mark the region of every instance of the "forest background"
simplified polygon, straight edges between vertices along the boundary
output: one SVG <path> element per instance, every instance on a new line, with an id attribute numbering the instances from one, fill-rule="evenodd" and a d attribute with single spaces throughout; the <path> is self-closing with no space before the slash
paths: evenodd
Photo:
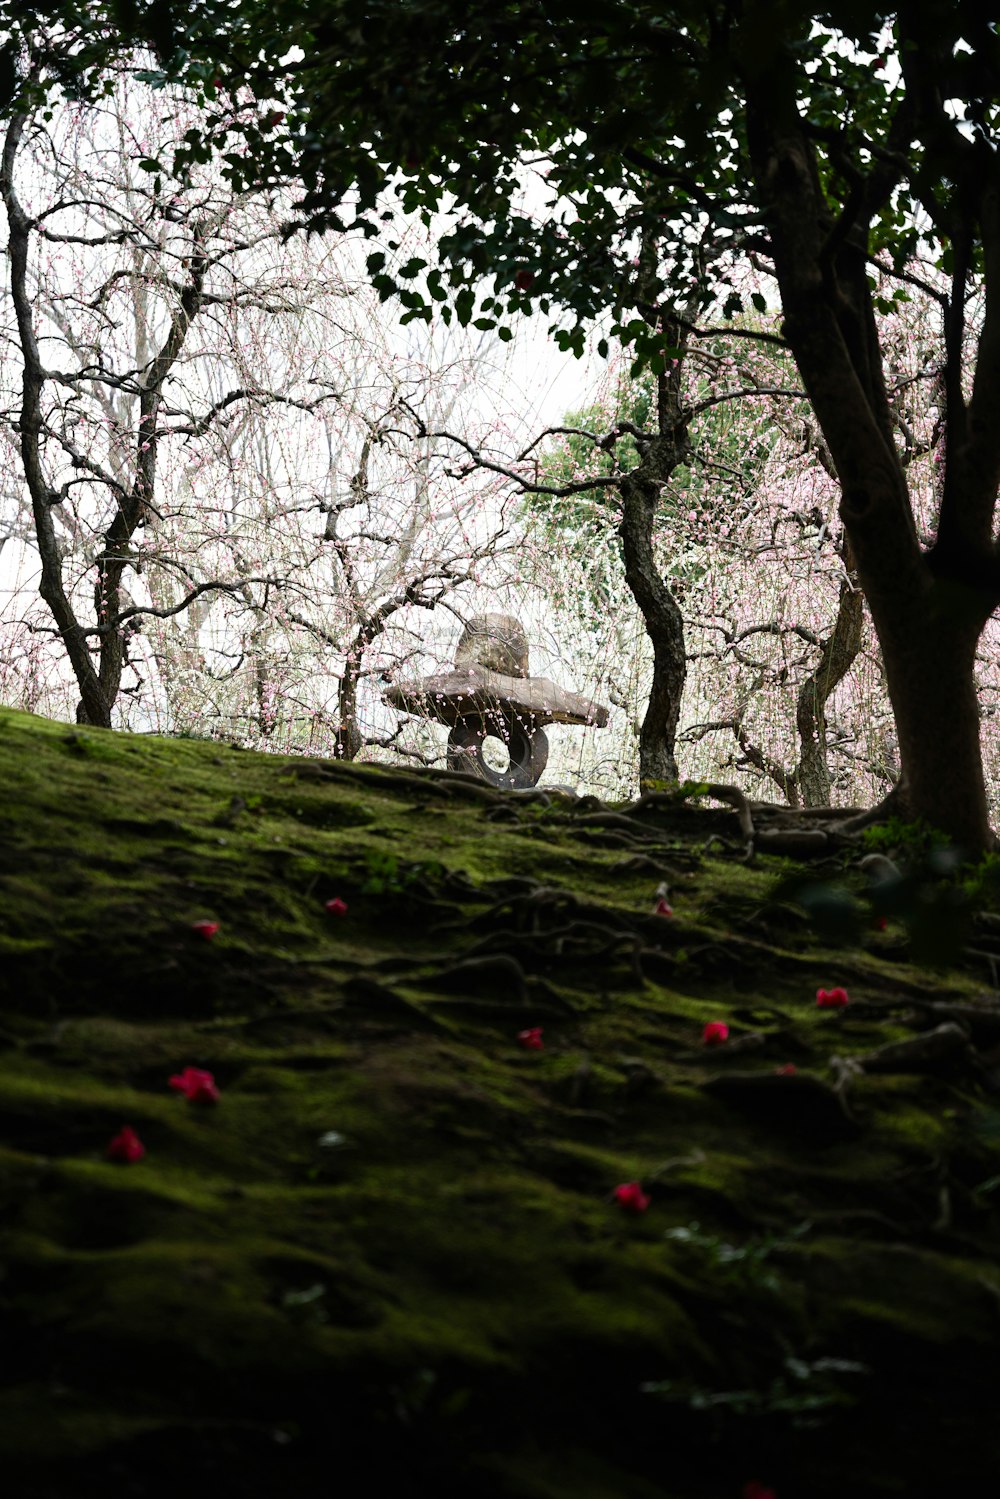
<path id="1" fill-rule="evenodd" d="M 590 334 L 583 392 L 565 411 L 542 405 L 525 365 L 553 368 L 536 327 L 521 319 L 511 332 L 442 299 L 433 317 L 402 329 L 369 283 L 373 262 L 362 234 L 332 230 L 287 237 L 294 193 L 238 191 L 215 155 L 192 164 L 184 184 L 165 179 L 159 165 L 200 138 L 216 102 L 167 85 L 134 57 L 115 65 L 99 100 L 40 95 L 7 121 L 2 182 L 11 248 L 4 265 L 0 525 L 0 696 L 7 705 L 145 732 L 203 735 L 284 752 L 443 763 L 445 731 L 386 708 L 386 685 L 450 665 L 463 621 L 490 608 L 519 616 L 532 639 L 532 670 L 612 706 L 608 728 L 555 730 L 547 780 L 613 798 L 637 794 L 654 662 L 654 643 L 622 549 L 622 481 L 649 447 L 663 367 L 643 370 L 598 319 Z M 727 271 L 730 295 L 668 364 L 684 431 L 684 453 L 660 490 L 649 538 L 656 569 L 682 620 L 683 681 L 667 774 L 733 781 L 754 796 L 796 804 L 872 805 L 894 784 L 900 768 L 882 660 L 839 522 L 836 469 L 781 335 L 775 283 L 754 256 Z M 921 544 L 933 546 L 943 485 L 946 275 L 918 247 L 902 277 L 871 271 L 897 451 L 905 467 Z M 1000 810 L 1000 635 L 994 614 L 977 645 L 977 687 L 991 818 Z M 376 259 L 400 284 L 424 267 L 437 226 L 387 191 L 381 209 L 395 239 Z M 524 168 L 520 211 L 544 222 L 546 162 Z M 263 135 L 280 131 L 284 117 L 243 91 L 232 107 L 254 111 Z M 968 382 L 985 306 L 974 295 L 967 306 Z M 35 425 L 34 461 L 25 458 L 24 428 Z"/>

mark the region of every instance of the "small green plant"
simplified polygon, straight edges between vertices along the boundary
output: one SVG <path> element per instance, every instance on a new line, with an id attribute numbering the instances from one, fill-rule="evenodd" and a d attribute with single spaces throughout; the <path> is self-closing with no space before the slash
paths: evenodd
<path id="1" fill-rule="evenodd" d="M 328 1289 L 323 1283 L 316 1283 L 306 1288 L 286 1290 L 281 1296 L 280 1305 L 290 1319 L 300 1324 L 321 1326 L 326 1324 L 329 1319 L 324 1300 Z"/>
<path id="2" fill-rule="evenodd" d="M 868 852 L 894 853 L 912 860 L 926 858 L 933 850 L 947 848 L 949 841 L 947 835 L 920 820 L 909 822 L 894 816 L 862 830 L 861 841 Z"/>
<path id="3" fill-rule="evenodd" d="M 718 1281 L 727 1286 L 744 1291 L 755 1289 L 777 1294 L 781 1287 L 780 1275 L 767 1263 L 773 1254 L 786 1248 L 809 1232 L 812 1226 L 808 1221 L 800 1224 L 786 1236 L 769 1235 L 753 1239 L 742 1245 L 731 1244 L 710 1233 L 703 1232 L 698 1222 L 666 1230 L 665 1238 L 688 1247 L 709 1262 Z"/>
<path id="4" fill-rule="evenodd" d="M 855 1403 L 857 1395 L 843 1386 L 843 1376 L 862 1375 L 870 1372 L 865 1364 L 834 1357 L 822 1357 L 812 1362 L 789 1355 L 783 1362 L 783 1371 L 760 1388 L 714 1391 L 690 1382 L 654 1381 L 640 1385 L 641 1393 L 654 1395 L 671 1403 L 685 1404 L 694 1411 L 724 1411 L 740 1417 L 786 1416 L 796 1428 L 817 1425 L 822 1413 L 834 1408 Z"/>
<path id="5" fill-rule="evenodd" d="M 1000 852 L 991 852 L 984 855 L 963 880 L 963 889 L 970 903 L 977 908 L 1000 905 Z"/>
<path id="6" fill-rule="evenodd" d="M 430 890 L 440 887 L 447 873 L 444 865 L 434 860 L 409 863 L 401 860 L 388 851 L 370 850 L 363 855 L 368 873 L 360 888 L 362 894 L 378 895 L 412 893 L 419 887 Z"/>

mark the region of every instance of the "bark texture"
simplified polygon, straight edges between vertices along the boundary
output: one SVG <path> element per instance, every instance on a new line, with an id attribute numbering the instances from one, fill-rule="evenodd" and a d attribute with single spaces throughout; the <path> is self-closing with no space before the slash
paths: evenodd
<path id="1" fill-rule="evenodd" d="M 847 576 L 841 581 L 838 608 L 832 632 L 822 643 L 820 661 L 800 686 L 796 706 L 796 722 L 800 745 L 800 759 L 795 779 L 801 804 L 810 807 L 830 805 L 831 783 L 827 751 L 827 731 L 826 708 L 832 693 L 850 670 L 861 646 L 863 619 L 863 595 Z"/>
<path id="2" fill-rule="evenodd" d="M 777 48 L 747 52 L 743 67 L 748 104 L 748 141 L 753 171 L 770 238 L 785 317 L 784 328 L 842 485 L 841 515 L 882 650 L 899 741 L 902 779 L 893 794 L 893 809 L 941 828 L 970 853 L 993 845 L 982 761 L 974 669 L 976 640 L 1000 599 L 991 530 L 1000 473 L 1000 435 L 995 415 L 1000 386 L 1000 169 L 995 159 L 971 161 L 970 148 L 943 114 L 927 72 L 934 58 L 904 55 L 914 75 L 892 126 L 891 149 L 857 183 L 836 214 L 824 193 L 811 132 L 799 112 L 792 59 Z M 984 250 L 987 303 L 994 311 L 982 327 L 971 402 L 962 400 L 960 331 L 946 334 L 948 401 L 946 473 L 937 544 L 926 555 L 920 550 L 903 462 L 897 452 L 868 275 L 868 231 L 905 167 L 907 146 L 916 139 L 935 140 L 960 174 Z M 949 314 L 960 326 L 967 268 L 959 251 Z M 766 6 L 749 5 L 746 26 L 763 26 Z"/>
<path id="3" fill-rule="evenodd" d="M 654 523 L 663 488 L 675 470 L 689 458 L 688 415 L 682 407 L 680 389 L 680 360 L 658 379 L 658 432 L 645 446 L 638 465 L 621 479 L 622 517 L 619 528 L 627 584 L 640 610 L 653 650 L 653 674 L 649 700 L 640 731 L 640 788 L 655 782 L 675 782 L 679 777 L 675 753 L 676 734 L 687 667 L 683 615 L 657 564 L 653 544 Z M 665 342 L 683 349 L 681 328 L 665 326 Z"/>
<path id="4" fill-rule="evenodd" d="M 16 158 L 27 117 L 19 113 L 13 117 L 6 132 L 0 176 L 0 189 L 8 217 L 11 290 L 23 359 L 20 443 L 25 479 L 31 501 L 41 567 L 39 592 L 51 611 L 80 687 L 82 708 L 88 722 L 103 724 L 110 722 L 100 681 L 89 652 L 85 631 L 75 613 L 63 582 L 61 553 L 53 521 L 52 508 L 62 497 L 48 484 L 41 453 L 43 427 L 42 398 L 45 376 L 34 328 L 31 298 L 28 287 L 28 258 L 32 223 L 19 201 L 14 176 Z"/>
<path id="5" fill-rule="evenodd" d="M 115 505 L 97 558 L 94 597 L 96 624 L 88 628 L 79 621 L 64 583 L 61 555 L 51 513 L 65 496 L 48 482 L 43 459 L 44 420 L 43 395 L 48 375 L 42 363 L 35 333 L 28 270 L 31 236 L 37 225 L 25 212 L 17 194 L 15 175 L 17 155 L 28 116 L 20 113 L 11 119 L 4 138 L 0 190 L 8 216 L 11 287 L 23 360 L 20 436 L 25 478 L 31 500 L 41 565 L 40 594 L 51 610 L 81 691 L 76 721 L 108 727 L 121 684 L 127 637 L 120 615 L 129 602 L 122 589 L 122 572 L 132 563 L 131 540 L 152 509 L 155 485 L 159 414 L 165 382 L 183 346 L 189 327 L 201 308 L 208 262 L 202 246 L 211 226 L 208 220 L 195 225 L 188 274 L 163 342 L 140 369 L 135 457 L 131 482 L 110 481 Z M 95 634 L 98 644 L 96 665 L 87 639 Z"/>

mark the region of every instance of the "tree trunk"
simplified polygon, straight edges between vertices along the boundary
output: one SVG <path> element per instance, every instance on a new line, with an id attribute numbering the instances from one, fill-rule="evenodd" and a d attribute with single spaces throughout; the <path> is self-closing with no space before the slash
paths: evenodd
<path id="1" fill-rule="evenodd" d="M 29 239 L 32 223 L 21 206 L 14 184 L 14 166 L 26 118 L 25 114 L 14 115 L 7 130 L 0 169 L 0 190 L 8 216 L 11 289 L 23 358 L 22 401 L 19 422 L 21 452 L 26 483 L 31 499 L 41 567 L 39 592 L 52 613 L 82 693 L 78 721 L 110 726 L 110 709 L 90 655 L 84 630 L 77 617 L 63 580 L 62 559 L 51 514 L 52 506 L 62 498 L 48 483 L 42 464 L 42 390 L 46 378 L 34 329 L 32 304 L 27 275 Z"/>
<path id="2" fill-rule="evenodd" d="M 680 779 L 675 755 L 676 735 L 686 671 L 686 656 L 683 615 L 658 568 L 653 547 L 654 524 L 664 485 L 691 453 L 687 427 L 690 419 L 681 402 L 681 376 L 685 335 L 680 325 L 661 321 L 664 343 L 678 348 L 679 356 L 657 380 L 657 433 L 645 447 L 638 464 L 621 479 L 622 517 L 619 528 L 627 584 L 641 612 L 653 650 L 653 675 L 648 704 L 639 735 L 640 789 L 647 789 L 653 782 L 675 782 Z"/>
<path id="3" fill-rule="evenodd" d="M 334 758 L 349 761 L 354 761 L 364 745 L 364 738 L 359 727 L 357 697 L 360 670 L 365 652 L 373 637 L 373 623 L 369 620 L 364 622 L 356 634 L 347 651 L 343 673 L 338 687 L 338 708 L 339 724 L 334 741 Z"/>
<path id="4" fill-rule="evenodd" d="M 975 679 L 975 656 L 981 621 L 957 618 L 947 586 L 935 582 L 922 609 L 903 623 L 893 618 L 876 620 L 899 742 L 901 777 L 887 799 L 887 809 L 907 820 L 919 819 L 946 832 L 969 856 L 996 845 L 990 824 L 981 748 L 979 707 Z"/>
<path id="5" fill-rule="evenodd" d="M 849 671 L 861 647 L 863 615 L 863 595 L 846 576 L 841 583 L 837 615 L 831 633 L 823 642 L 819 662 L 800 687 L 797 700 L 796 721 L 800 744 L 799 764 L 795 780 L 804 806 L 829 806 L 831 797 L 831 784 L 826 745 L 826 706 L 836 687 Z"/>
<path id="6" fill-rule="evenodd" d="M 640 786 L 644 788 L 654 781 L 673 782 L 679 779 L 674 751 L 682 692 L 687 671 L 682 614 L 657 567 L 652 546 L 653 523 L 663 484 L 652 451 L 656 440 L 638 467 L 623 478 L 620 488 L 623 507 L 620 528 L 627 584 L 640 609 L 653 649 L 653 676 L 648 704 L 640 732 Z"/>
<path id="7" fill-rule="evenodd" d="M 813 143 L 803 124 L 786 55 L 778 50 L 753 54 L 748 71 L 748 143 L 763 210 L 770 231 L 785 320 L 783 328 L 835 464 L 842 491 L 840 511 L 883 654 L 900 749 L 901 779 L 886 802 L 896 814 L 938 827 L 969 855 L 997 846 L 989 821 L 974 674 L 975 644 L 998 598 L 994 582 L 984 588 L 981 576 L 993 558 L 991 524 L 997 488 L 993 419 L 969 422 L 961 392 L 961 341 L 953 338 L 946 357 L 954 395 L 947 413 L 948 461 L 938 534 L 959 528 L 959 559 L 974 563 L 966 580 L 935 575 L 934 553 L 922 554 L 903 466 L 896 448 L 868 271 L 868 227 L 882 200 L 859 191 L 837 220 L 826 197 Z M 1000 341 L 986 320 L 977 362 L 976 387 L 991 392 Z M 986 204 L 997 231 L 986 258 L 1000 280 L 1000 212 Z M 745 13 L 748 26 L 763 24 L 764 8 L 751 5 Z M 951 298 L 960 312 L 966 291 L 960 277 Z"/>

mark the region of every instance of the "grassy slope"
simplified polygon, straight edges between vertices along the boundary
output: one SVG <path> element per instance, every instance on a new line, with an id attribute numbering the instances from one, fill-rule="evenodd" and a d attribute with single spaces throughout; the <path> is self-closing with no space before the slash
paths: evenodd
<path id="1" fill-rule="evenodd" d="M 736 1499 L 748 1478 L 767 1479 L 782 1499 L 957 1492 L 997 1471 L 992 1388 L 1000 1326 L 997 1216 L 981 1184 L 1000 1172 L 1000 1116 L 990 1090 L 996 1017 L 973 1023 L 974 1049 L 924 1073 L 859 1076 L 844 1108 L 830 1056 L 849 1057 L 931 1025 L 930 1000 L 990 1000 L 988 969 L 937 976 L 912 965 L 895 929 L 846 954 L 825 948 L 794 909 L 767 904 L 781 860 L 742 863 L 729 815 L 682 807 L 635 822 L 635 835 L 443 776 L 269 758 L 207 744 L 120 736 L 0 712 L 3 1014 L 0 1018 L 0 1192 L 5 1336 L 0 1391 L 3 1470 L 36 1499 L 95 1492 L 349 1495 L 382 1478 L 400 1493 L 579 1499 Z M 184 1065 L 210 1067 L 223 1091 L 219 1107 L 197 1109 L 165 1085 Z M 106 1142 L 125 1122 L 135 1126 L 149 1154 L 131 1167 L 106 1160 Z M 628 1216 L 608 1198 L 617 1183 L 639 1177 L 654 1196 L 648 1213 Z M 842 982 L 853 998 L 843 1014 L 817 1011 L 814 990 Z M 730 1045 L 706 1052 L 700 1030 L 712 1018 L 730 1022 Z M 675 918 L 650 915 L 658 879 L 670 880 Z M 514 1037 L 522 1026 L 544 1026 L 545 1051 L 523 1052 Z M 201 916 L 222 924 L 211 944 L 190 931 Z M 323 909 L 334 894 L 350 903 L 339 920 Z"/>

